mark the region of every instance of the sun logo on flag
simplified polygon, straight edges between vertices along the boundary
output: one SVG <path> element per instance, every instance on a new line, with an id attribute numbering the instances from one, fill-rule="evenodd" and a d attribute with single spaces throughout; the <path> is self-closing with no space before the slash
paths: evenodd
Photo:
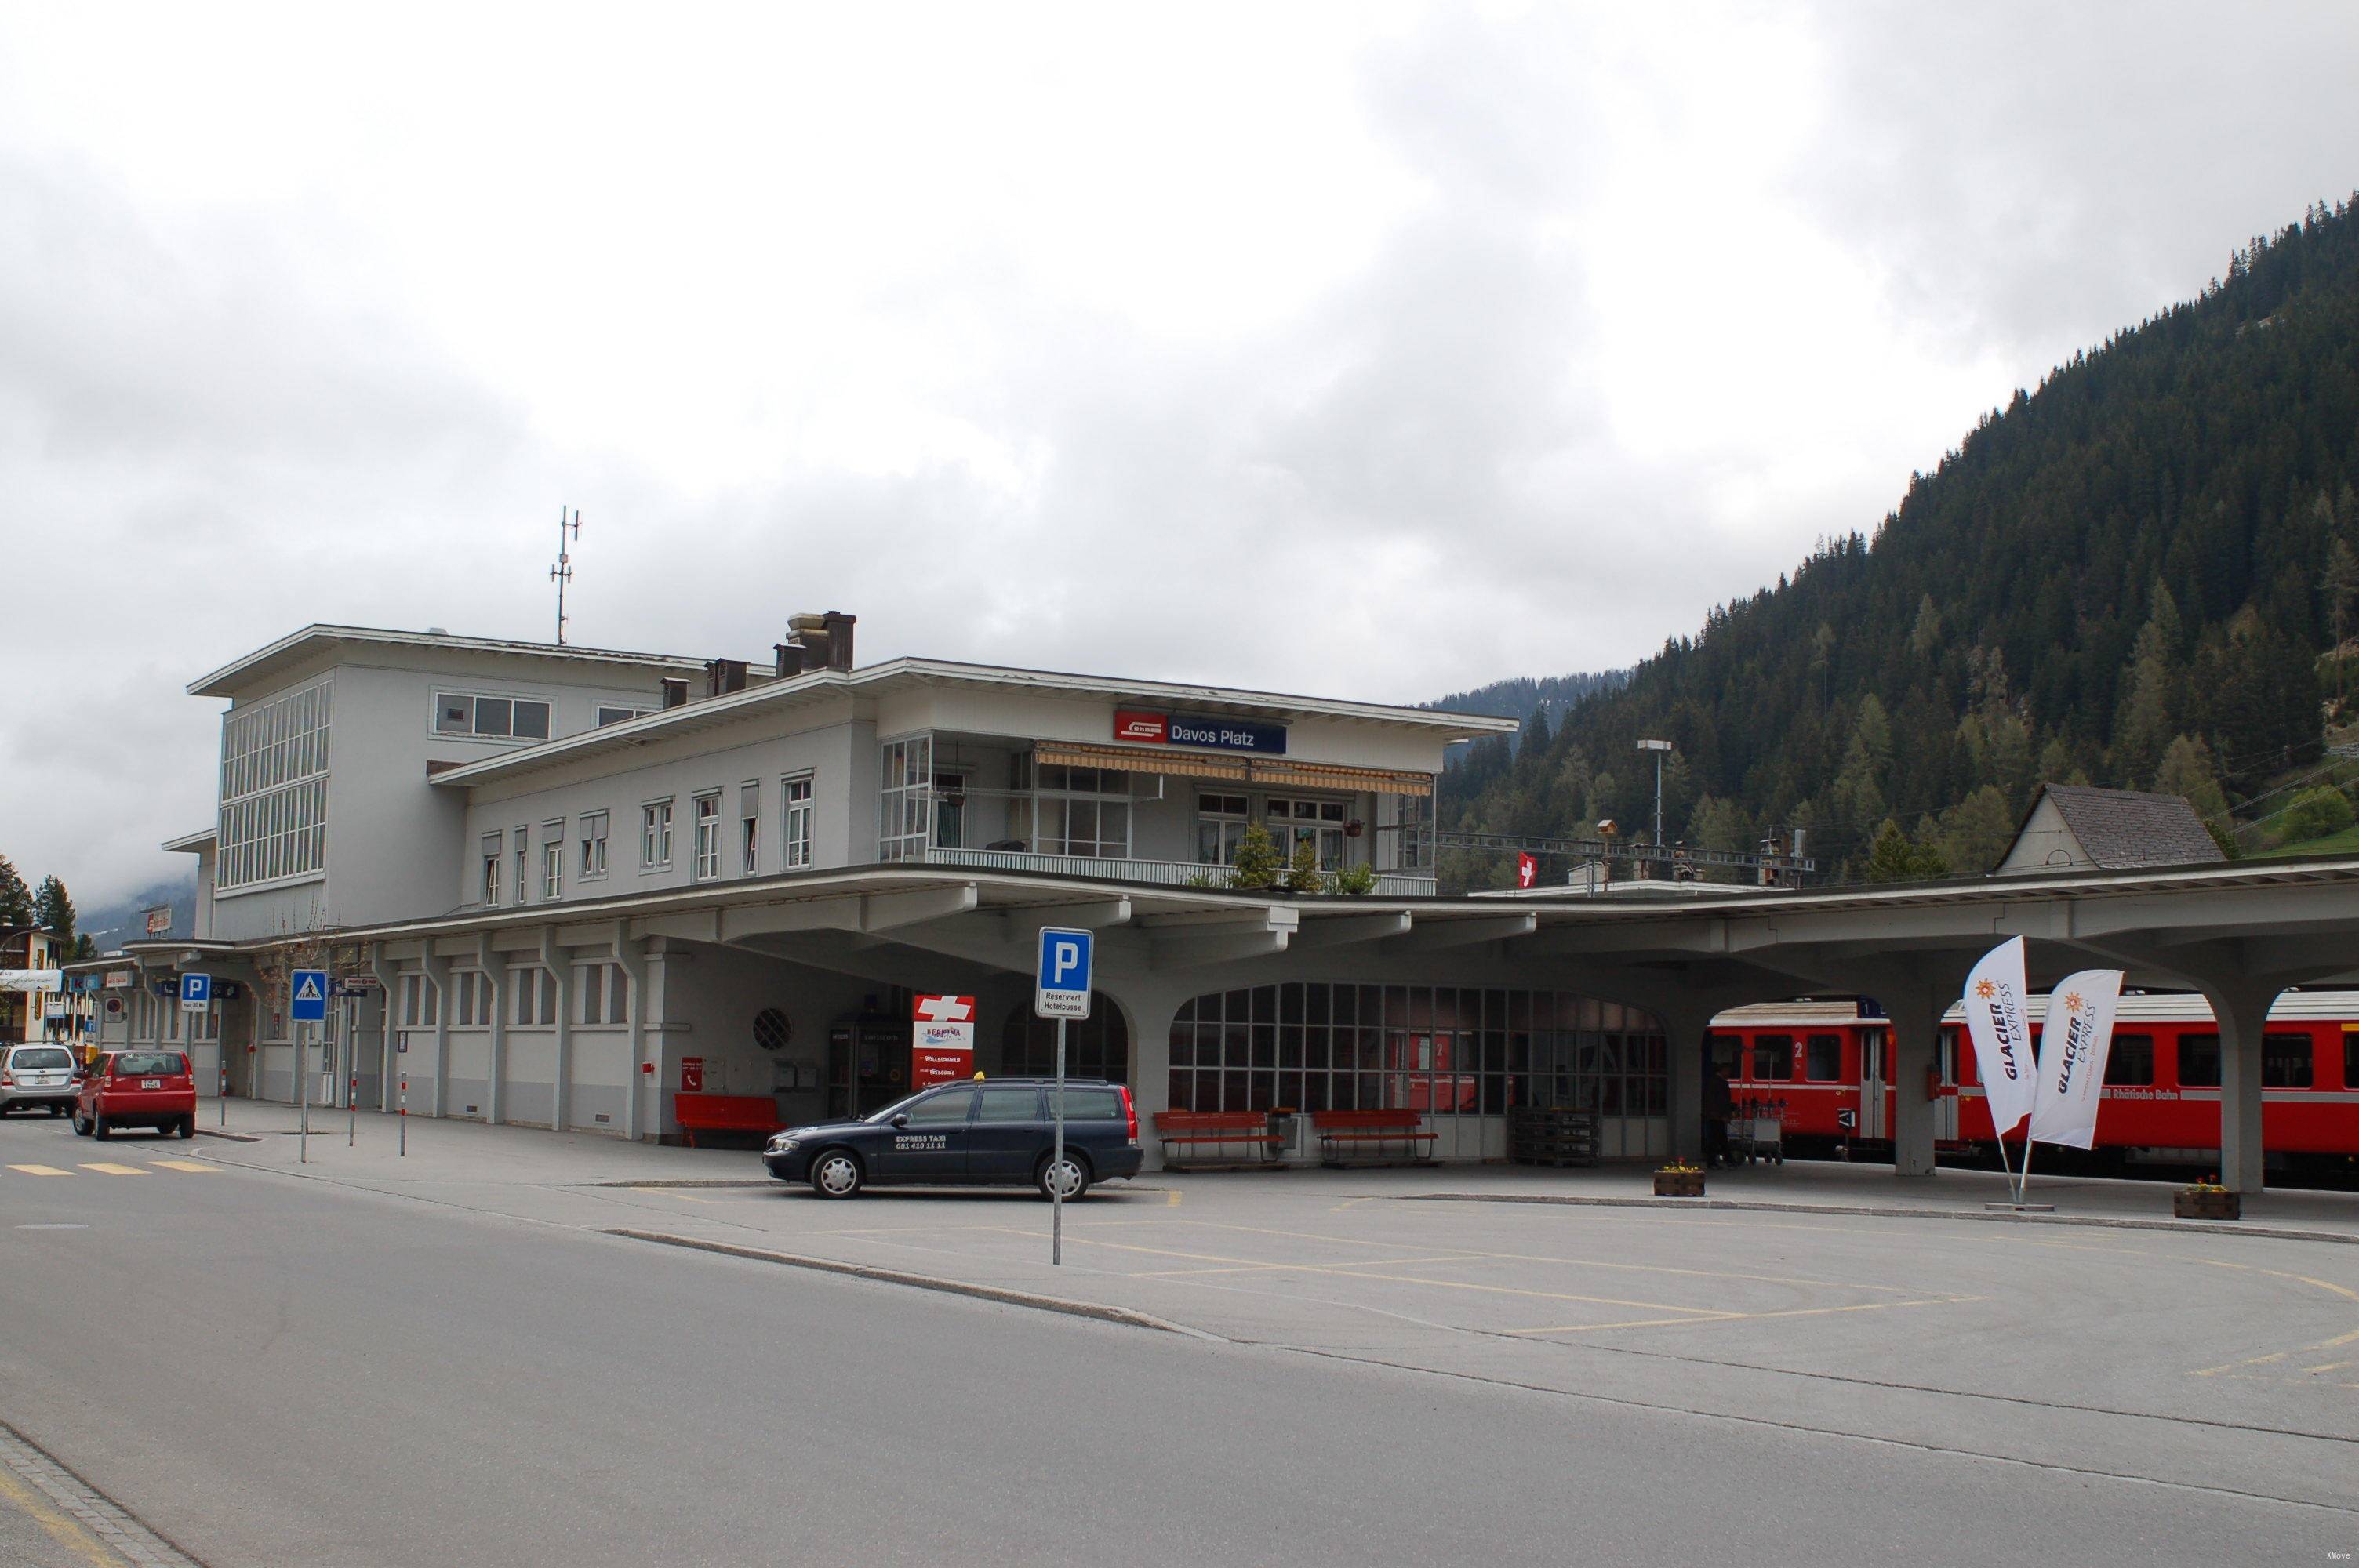
<path id="1" fill-rule="evenodd" d="M 2067 1011 L 2076 1014 L 2087 1005 L 2084 999 L 2079 993 L 2068 993 L 2063 1000 Z"/>
<path id="2" fill-rule="evenodd" d="M 1986 1000 L 1995 996 L 1997 989 L 1995 982 L 1987 978 L 1976 982 L 1973 989 L 1977 998 Z"/>

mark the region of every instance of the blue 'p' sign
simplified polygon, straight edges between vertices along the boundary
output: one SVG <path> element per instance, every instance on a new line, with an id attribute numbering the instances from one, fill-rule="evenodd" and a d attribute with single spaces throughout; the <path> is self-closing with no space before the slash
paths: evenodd
<path id="1" fill-rule="evenodd" d="M 1040 930 L 1036 975 L 1036 1014 L 1040 1017 L 1082 1019 L 1089 1017 L 1093 962 L 1093 933 L 1087 930 L 1045 927 Z"/>

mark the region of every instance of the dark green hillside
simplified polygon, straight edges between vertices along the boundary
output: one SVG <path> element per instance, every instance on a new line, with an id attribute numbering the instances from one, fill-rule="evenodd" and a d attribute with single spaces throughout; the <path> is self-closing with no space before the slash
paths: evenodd
<path id="1" fill-rule="evenodd" d="M 1953 871 L 1985 869 L 2043 778 L 2180 790 L 2223 819 L 2228 802 L 2321 751 L 2321 697 L 2332 708 L 2339 676 L 2320 677 L 2320 656 L 2359 631 L 2359 197 L 2237 252 L 2226 280 L 2064 365 L 1981 422 L 1868 537 L 1833 536 L 1774 588 L 1726 605 L 1632 671 L 1626 687 L 1573 706 L 1551 738 L 1462 773 L 1440 808 L 1442 827 L 1553 835 L 1609 816 L 1633 826 L 1651 817 L 1651 774 L 1633 750 L 1642 735 L 1678 743 L 1666 811 L 1670 836 L 1713 848 L 1746 847 L 1767 830 L 1809 826 L 1814 852 L 1869 875 L 1868 849 L 1887 820 Z M 1462 862 L 1455 873 L 1478 884 L 1498 880 L 1501 867 Z M 1877 870 L 1894 871 L 1895 835 Z"/>

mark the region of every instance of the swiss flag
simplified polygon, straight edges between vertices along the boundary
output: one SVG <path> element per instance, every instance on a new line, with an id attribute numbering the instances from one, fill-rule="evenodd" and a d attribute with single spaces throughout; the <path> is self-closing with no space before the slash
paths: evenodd
<path id="1" fill-rule="evenodd" d="M 1535 885 L 1538 868 L 1537 857 L 1529 853 L 1519 853 L 1517 857 L 1516 885 L 1519 889 L 1529 889 Z"/>
<path id="2" fill-rule="evenodd" d="M 975 1004 L 973 997 L 931 995 L 916 996 L 914 1006 L 914 1017 L 918 1022 L 943 1023 L 973 1022 Z"/>

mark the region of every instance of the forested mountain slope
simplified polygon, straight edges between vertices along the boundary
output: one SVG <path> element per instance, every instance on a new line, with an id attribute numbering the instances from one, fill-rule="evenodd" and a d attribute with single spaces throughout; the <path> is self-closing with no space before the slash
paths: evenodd
<path id="1" fill-rule="evenodd" d="M 1912 840 L 1904 871 L 1982 871 L 1997 856 L 2042 778 L 2180 791 L 2216 818 L 2261 781 L 2317 755 L 2343 677 L 2329 653 L 2359 627 L 2359 196 L 2235 253 L 2227 280 L 2071 361 L 1982 421 L 1873 533 L 1836 535 L 1774 587 L 1722 607 L 1631 671 L 1625 686 L 1574 705 L 1550 734 L 1543 719 L 1511 762 L 1495 741 L 1443 791 L 1441 827 L 1566 835 L 1602 817 L 1650 822 L 1653 774 L 1633 750 L 1639 737 L 1667 736 L 1679 747 L 1667 784 L 1667 835 L 1709 848 L 1748 848 L 1765 832 L 1807 826 L 1814 852 L 1845 876 L 1870 875 L 1869 849 L 1887 821 Z M 1496 885 L 1506 868 L 1462 858 L 1443 863 L 1452 882 Z M 1895 834 L 1872 871 L 1894 873 Z"/>

